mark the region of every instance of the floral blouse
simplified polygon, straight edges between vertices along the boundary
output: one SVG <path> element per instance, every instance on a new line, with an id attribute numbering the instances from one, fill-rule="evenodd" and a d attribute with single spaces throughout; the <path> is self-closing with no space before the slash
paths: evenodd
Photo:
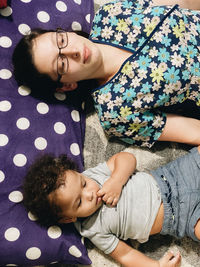
<path id="1" fill-rule="evenodd" d="M 97 112 L 102 126 L 106 134 L 111 137 L 115 136 L 128 143 L 137 145 L 151 147 L 161 134 L 166 122 L 166 115 L 161 108 L 182 103 L 187 99 L 194 100 L 198 106 L 200 103 L 200 12 L 182 9 L 177 6 L 153 6 L 150 0 L 127 0 L 121 1 L 117 0 L 102 6 L 95 16 L 92 30 L 89 38 L 94 42 L 106 44 L 127 50 L 133 53 L 122 65 L 118 72 L 105 84 L 93 90 L 92 94 Z"/>

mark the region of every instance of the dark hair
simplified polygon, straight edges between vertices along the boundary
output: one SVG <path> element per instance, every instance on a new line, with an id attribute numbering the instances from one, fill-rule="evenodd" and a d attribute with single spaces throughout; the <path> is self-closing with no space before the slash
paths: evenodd
<path id="1" fill-rule="evenodd" d="M 69 159 L 66 155 L 60 155 L 59 157 L 55 157 L 50 154 L 46 154 L 36 160 L 30 167 L 25 177 L 23 188 L 23 201 L 26 208 L 29 211 L 38 218 L 38 222 L 42 225 L 50 225 L 58 222 L 62 217 L 61 210 L 53 201 L 49 201 L 48 197 L 50 193 L 56 190 L 62 184 L 64 177 L 64 173 L 69 170 L 77 171 L 77 167 L 75 163 Z"/>
<path id="2" fill-rule="evenodd" d="M 56 31 L 54 30 L 46 30 L 39 28 L 31 30 L 31 32 L 23 37 L 16 46 L 12 56 L 12 60 L 14 68 L 14 75 L 16 80 L 19 85 L 25 85 L 31 88 L 33 96 L 37 97 L 39 96 L 43 96 L 51 91 L 53 92 L 57 88 L 61 87 L 61 83 L 54 81 L 46 74 L 41 74 L 34 66 L 32 54 L 33 40 L 43 34 L 49 32 Z M 89 35 L 87 33 L 80 31 L 74 31 L 79 35 L 84 36 L 82 37 L 88 38 Z"/>

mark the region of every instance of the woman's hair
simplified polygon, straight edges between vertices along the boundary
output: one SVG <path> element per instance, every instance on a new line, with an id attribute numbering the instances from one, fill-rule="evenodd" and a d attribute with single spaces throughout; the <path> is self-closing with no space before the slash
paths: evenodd
<path id="1" fill-rule="evenodd" d="M 63 183 L 65 176 L 65 172 L 69 170 L 77 171 L 77 167 L 75 163 L 69 159 L 68 159 L 66 155 L 60 155 L 59 157 L 55 157 L 50 154 L 46 154 L 35 161 L 30 167 L 25 177 L 23 188 L 23 201 L 26 208 L 29 211 L 35 216 L 37 217 L 38 221 L 41 225 L 48 225 L 56 223 L 62 218 L 62 212 L 60 208 L 56 205 L 55 201 L 49 201 L 48 195 L 53 192 Z"/>
<path id="2" fill-rule="evenodd" d="M 54 30 L 47 30 L 36 28 L 31 31 L 30 34 L 25 35 L 19 42 L 15 48 L 12 58 L 14 69 L 14 75 L 16 80 L 19 85 L 25 85 L 31 88 L 33 93 L 36 97 L 42 95 L 42 96 L 49 92 L 50 89 L 53 92 L 57 88 L 61 87 L 61 83 L 54 81 L 46 74 L 42 74 L 38 72 L 34 65 L 33 60 L 32 50 L 33 46 L 33 40 L 43 34 L 49 32 L 56 31 Z M 89 35 L 87 33 L 80 31 L 74 31 L 79 35 L 84 36 L 82 37 L 88 38 Z"/>

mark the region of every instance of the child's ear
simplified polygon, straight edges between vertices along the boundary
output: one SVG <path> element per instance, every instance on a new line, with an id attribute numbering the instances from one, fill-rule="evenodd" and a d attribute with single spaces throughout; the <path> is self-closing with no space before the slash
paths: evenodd
<path id="1" fill-rule="evenodd" d="M 63 83 L 62 87 L 61 88 L 57 88 L 56 91 L 58 92 L 62 92 L 71 91 L 75 90 L 78 86 L 77 82 L 74 82 L 70 83 Z"/>
<path id="2" fill-rule="evenodd" d="M 71 217 L 73 218 L 67 217 L 61 219 L 60 218 L 59 223 L 63 223 L 61 224 L 66 223 L 71 223 L 76 221 L 78 219 L 75 217 Z"/>

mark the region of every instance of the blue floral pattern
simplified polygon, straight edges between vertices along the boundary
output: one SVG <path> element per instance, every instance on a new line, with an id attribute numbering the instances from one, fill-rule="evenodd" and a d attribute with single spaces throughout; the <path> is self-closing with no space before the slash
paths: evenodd
<path id="1" fill-rule="evenodd" d="M 166 122 L 166 114 L 161 111 L 162 107 L 169 107 L 173 105 L 181 103 L 188 99 L 195 101 L 199 107 L 200 103 L 200 13 L 195 11 L 180 9 L 177 5 L 173 7 L 167 6 L 152 6 L 152 2 L 148 0 L 122 1 L 117 0 L 105 5 L 99 10 L 94 19 L 93 28 L 89 38 L 94 42 L 107 44 L 121 48 L 132 52 L 132 55 L 124 62 L 119 71 L 115 74 L 113 78 L 104 85 L 93 90 L 92 94 L 97 112 L 102 126 L 108 136 L 115 136 L 128 143 L 143 146 L 151 147 L 161 134 Z"/>

